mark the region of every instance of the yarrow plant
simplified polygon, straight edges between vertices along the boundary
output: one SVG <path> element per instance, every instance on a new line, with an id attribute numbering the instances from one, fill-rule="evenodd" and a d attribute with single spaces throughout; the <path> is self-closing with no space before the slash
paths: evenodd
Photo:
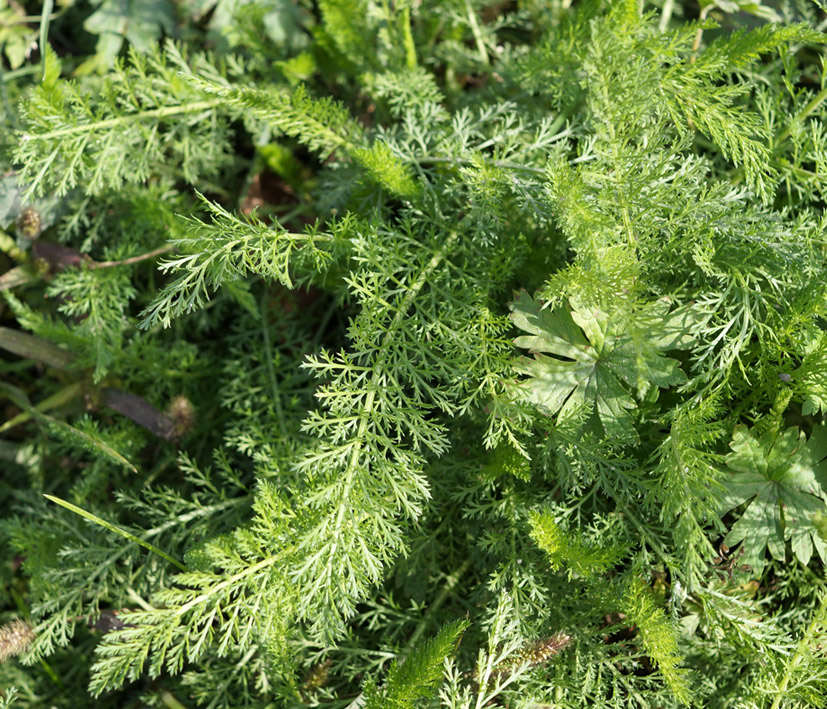
<path id="1" fill-rule="evenodd" d="M 2 252 L 0 482 L 0 707 L 328 707 L 481 709 L 485 707 L 805 707 L 827 705 L 827 431 L 827 263 L 824 8 L 805 0 L 774 3 L 525 0 L 507 4 L 469 0 L 135 1 L 1 3 L 0 248 Z"/>

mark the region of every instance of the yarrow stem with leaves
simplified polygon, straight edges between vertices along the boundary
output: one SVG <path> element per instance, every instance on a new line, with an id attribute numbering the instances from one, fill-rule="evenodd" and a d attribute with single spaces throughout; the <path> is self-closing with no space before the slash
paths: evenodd
<path id="1" fill-rule="evenodd" d="M 6 422 L 1 424 L 0 707 L 118 707 L 478 709 L 489 707 L 822 706 L 827 695 L 827 658 L 821 642 L 827 595 L 827 279 L 825 129 L 824 9 L 808 0 L 646 4 L 631 0 L 485 2 L 322 0 L 318 2 L 64 3 L 34 19 L 13 4 L 0 10 L 0 55 L 12 70 L 2 78 L 0 149 L 0 343 Z"/>

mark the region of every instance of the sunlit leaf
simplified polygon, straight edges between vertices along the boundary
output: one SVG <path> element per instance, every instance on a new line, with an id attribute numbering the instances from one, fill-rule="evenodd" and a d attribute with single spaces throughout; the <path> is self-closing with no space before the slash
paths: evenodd
<path id="1" fill-rule="evenodd" d="M 765 564 L 765 550 L 769 550 L 774 558 L 784 560 L 786 543 L 790 542 L 794 556 L 804 564 L 808 563 L 815 548 L 822 560 L 827 560 L 827 546 L 819 533 L 817 525 L 818 515 L 825 511 L 823 480 L 827 469 L 827 440 L 823 426 L 816 429 L 809 442 L 798 428 L 792 427 L 777 435 L 771 432 L 760 435 L 745 426 L 738 426 L 735 430 L 726 463 L 733 472 L 725 481 L 726 492 L 723 499 L 723 512 L 749 502 L 748 506 L 724 540 L 731 548 L 742 541 L 744 546 L 743 563 L 750 566 L 754 574 L 759 575 Z"/>

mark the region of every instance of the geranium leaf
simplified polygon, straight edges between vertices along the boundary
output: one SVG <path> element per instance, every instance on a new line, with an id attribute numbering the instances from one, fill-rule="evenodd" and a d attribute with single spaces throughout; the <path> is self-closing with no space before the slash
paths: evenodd
<path id="1" fill-rule="evenodd" d="M 572 300 L 570 306 L 549 310 L 526 293 L 520 293 L 513 304 L 512 321 L 517 327 L 531 334 L 518 337 L 514 344 L 534 354 L 534 358 L 521 358 L 516 365 L 517 370 L 528 377 L 521 385 L 526 398 L 552 415 L 558 414 L 561 419 L 585 406 L 593 407 L 607 435 L 614 438 L 636 439 L 632 413 L 636 407 L 632 391 L 642 398 L 653 384 L 663 389 L 687 381 L 677 361 L 664 355 L 663 350 L 685 346 L 691 342 L 691 330 L 696 320 L 688 309 L 679 309 L 669 314 L 669 302 L 660 301 L 647 305 L 635 314 L 635 327 L 629 327 L 625 318 L 613 319 L 608 313 L 596 308 L 583 306 Z"/>
<path id="2" fill-rule="evenodd" d="M 798 560 L 805 564 L 809 562 L 814 549 L 825 559 L 825 546 L 819 535 L 815 522 L 818 514 L 825 512 L 824 491 L 816 476 L 824 466 L 822 460 L 827 452 L 822 427 L 818 427 L 809 442 L 798 428 L 792 427 L 779 434 L 768 432 L 759 435 L 744 425 L 735 429 L 726 462 L 732 473 L 726 483 L 727 492 L 723 499 L 723 512 L 750 502 L 740 519 L 732 527 L 725 541 L 730 547 L 743 542 L 744 548 L 743 562 L 751 566 L 754 573 L 759 575 L 764 566 L 766 549 L 775 558 L 785 560 L 785 543 L 790 540 L 793 553 Z"/>

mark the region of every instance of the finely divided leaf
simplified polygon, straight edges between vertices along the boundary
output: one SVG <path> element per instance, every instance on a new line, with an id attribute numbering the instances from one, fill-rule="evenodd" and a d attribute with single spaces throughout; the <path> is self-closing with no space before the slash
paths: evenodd
<path id="1" fill-rule="evenodd" d="M 366 682 L 364 709 L 413 709 L 419 706 L 430 697 L 437 682 L 441 679 L 445 660 L 453 656 L 468 622 L 463 620 L 446 624 L 435 637 L 424 643 L 417 645 L 403 663 L 394 662 L 390 670 L 384 688 L 380 691 L 372 681 Z"/>

